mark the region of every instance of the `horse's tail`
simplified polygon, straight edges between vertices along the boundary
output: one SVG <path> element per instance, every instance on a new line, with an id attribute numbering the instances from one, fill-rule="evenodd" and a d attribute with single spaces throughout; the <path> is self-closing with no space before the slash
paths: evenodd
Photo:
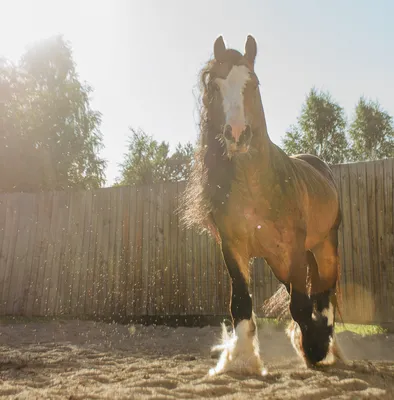
<path id="1" fill-rule="evenodd" d="M 263 304 L 262 310 L 265 316 L 271 318 L 276 318 L 280 320 L 290 318 L 289 306 L 290 304 L 290 297 L 286 287 L 284 284 L 281 284 L 277 291 L 268 299 Z"/>

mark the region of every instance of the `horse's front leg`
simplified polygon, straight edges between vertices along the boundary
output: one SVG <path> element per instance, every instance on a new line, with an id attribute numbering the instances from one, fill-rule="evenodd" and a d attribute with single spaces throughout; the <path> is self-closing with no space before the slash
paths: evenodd
<path id="1" fill-rule="evenodd" d="M 342 353 L 335 338 L 334 331 L 336 299 L 335 290 L 339 272 L 339 259 L 338 254 L 337 231 L 333 230 L 325 241 L 314 248 L 312 252 L 307 253 L 310 278 L 310 295 L 294 288 L 291 289 L 291 297 L 290 310 L 293 318 L 299 326 L 293 324 L 289 331 L 292 342 L 296 350 L 305 360 L 307 365 L 326 364 L 333 364 L 336 359 L 344 360 Z"/>
<path id="2" fill-rule="evenodd" d="M 213 350 L 222 351 L 216 367 L 210 370 L 210 375 L 231 371 L 243 374 L 255 374 L 260 375 L 264 373 L 259 353 L 259 345 L 258 341 L 256 319 L 252 309 L 252 301 L 249 291 L 249 257 L 238 252 L 230 247 L 225 241 L 222 245 L 222 254 L 231 279 L 231 300 L 230 307 L 233 323 L 232 333 L 228 333 L 226 328 L 223 323 L 222 343 L 214 347 Z"/>

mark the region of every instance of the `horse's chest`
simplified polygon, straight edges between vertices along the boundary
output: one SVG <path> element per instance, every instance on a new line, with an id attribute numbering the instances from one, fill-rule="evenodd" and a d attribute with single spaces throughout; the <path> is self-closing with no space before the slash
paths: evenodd
<path id="1" fill-rule="evenodd" d="M 257 235 L 263 235 L 267 233 L 269 229 L 269 222 L 268 224 L 270 209 L 266 205 L 254 203 L 244 203 L 238 199 L 230 199 L 227 209 L 223 217 L 227 230 L 239 238 L 249 239 L 254 237 Z"/>

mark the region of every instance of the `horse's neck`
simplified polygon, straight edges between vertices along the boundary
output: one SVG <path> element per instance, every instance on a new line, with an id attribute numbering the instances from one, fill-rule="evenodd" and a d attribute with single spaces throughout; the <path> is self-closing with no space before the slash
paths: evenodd
<path id="1" fill-rule="evenodd" d="M 295 178 L 294 166 L 290 158 L 277 146 L 269 139 L 268 135 L 265 136 L 261 138 L 255 143 L 256 147 L 254 147 L 255 151 L 252 152 L 250 157 L 240 158 L 237 163 L 238 178 L 242 177 L 242 173 L 244 176 L 246 181 L 250 181 L 250 177 L 256 177 L 259 181 L 260 185 L 264 186 L 267 194 L 271 191 L 268 189 L 278 184 L 281 185 L 289 179 Z"/>

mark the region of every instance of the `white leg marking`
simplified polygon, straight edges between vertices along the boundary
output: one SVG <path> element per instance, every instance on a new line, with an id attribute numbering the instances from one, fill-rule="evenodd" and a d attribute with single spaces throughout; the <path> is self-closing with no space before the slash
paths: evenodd
<path id="1" fill-rule="evenodd" d="M 246 126 L 244 107 L 243 91 L 247 83 L 250 79 L 249 70 L 246 66 L 240 65 L 242 66 L 233 66 L 226 79 L 218 78 L 216 80 L 221 92 L 223 100 L 223 109 L 226 119 L 226 124 L 233 126 L 233 135 L 236 141 L 237 141 L 240 135 Z"/>
<path id="2" fill-rule="evenodd" d="M 292 321 L 289 325 L 286 331 L 288 337 L 290 337 L 291 343 L 297 354 L 300 358 L 304 359 L 304 357 L 303 352 L 302 352 L 300 343 L 302 335 L 299 325 L 294 321 Z"/>
<path id="3" fill-rule="evenodd" d="M 323 316 L 327 318 L 327 325 L 329 326 L 333 326 L 334 320 L 334 309 L 332 304 L 330 303 L 328 308 L 323 309 L 322 314 Z"/>
<path id="4" fill-rule="evenodd" d="M 316 364 L 318 365 L 333 365 L 338 360 L 346 363 L 346 359 L 338 343 L 337 338 L 334 331 L 332 339 L 331 337 L 328 352 L 325 358 L 321 361 Z M 288 327 L 286 332 L 291 341 L 292 345 L 296 352 L 299 357 L 305 361 L 304 355 L 302 351 L 300 342 L 302 338 L 302 333 L 300 329 L 298 324 L 293 320 Z M 327 326 L 334 326 L 334 309 L 332 304 L 330 303 L 328 308 L 324 309 L 322 313 L 323 316 L 327 317 Z M 312 314 L 312 319 L 317 321 L 317 316 L 314 314 Z"/>
<path id="5" fill-rule="evenodd" d="M 224 324 L 222 324 L 222 343 L 212 348 L 213 351 L 222 351 L 216 367 L 211 369 L 208 374 L 212 376 L 221 373 L 230 371 L 246 375 L 266 375 L 267 371 L 262 369 L 262 364 L 259 353 L 259 346 L 256 326 L 254 316 L 249 320 L 244 320 L 239 323 L 233 332 L 229 334 Z"/>

